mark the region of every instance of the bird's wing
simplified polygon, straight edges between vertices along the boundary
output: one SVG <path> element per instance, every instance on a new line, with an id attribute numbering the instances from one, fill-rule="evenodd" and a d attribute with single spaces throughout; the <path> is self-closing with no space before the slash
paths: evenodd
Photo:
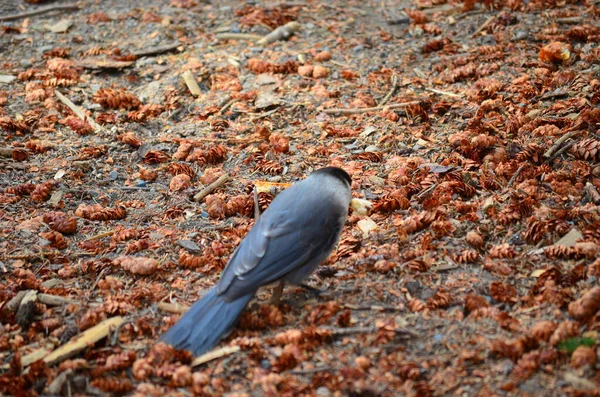
<path id="1" fill-rule="evenodd" d="M 217 285 L 217 292 L 230 300 L 234 300 L 257 289 L 262 286 L 275 282 L 287 274 L 305 265 L 325 251 L 329 251 L 334 244 L 342 225 L 338 225 L 339 221 L 330 219 L 335 215 L 316 207 L 312 213 L 321 215 L 309 215 L 300 220 L 286 209 L 270 213 L 267 221 L 262 222 L 265 217 L 261 218 L 245 238 L 232 256 Z"/>

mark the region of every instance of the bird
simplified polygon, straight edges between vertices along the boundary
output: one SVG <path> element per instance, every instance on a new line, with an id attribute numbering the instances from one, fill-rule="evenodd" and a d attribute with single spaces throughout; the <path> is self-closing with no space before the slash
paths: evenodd
<path id="1" fill-rule="evenodd" d="M 295 183 L 277 195 L 232 254 L 217 283 L 170 328 L 159 339 L 179 350 L 188 350 L 196 357 L 210 350 L 233 331 L 245 307 L 254 296 L 259 288 L 279 281 L 279 295 L 285 283 L 303 286 L 303 282 L 329 255 L 337 244 L 348 214 L 351 200 L 351 177 L 343 169 L 336 167 L 325 167 L 312 172 L 307 178 Z"/>

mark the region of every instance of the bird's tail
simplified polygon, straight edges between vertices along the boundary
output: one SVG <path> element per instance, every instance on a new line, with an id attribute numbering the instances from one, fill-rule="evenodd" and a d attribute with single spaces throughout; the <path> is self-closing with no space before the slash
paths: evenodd
<path id="1" fill-rule="evenodd" d="M 198 356 L 213 348 L 220 340 L 228 335 L 235 326 L 244 308 L 252 298 L 254 294 L 249 294 L 230 302 L 225 301 L 222 296 L 216 294 L 215 288 L 212 288 L 202 299 L 194 304 L 166 333 L 162 335 L 161 340 L 180 350 L 187 350 Z"/>

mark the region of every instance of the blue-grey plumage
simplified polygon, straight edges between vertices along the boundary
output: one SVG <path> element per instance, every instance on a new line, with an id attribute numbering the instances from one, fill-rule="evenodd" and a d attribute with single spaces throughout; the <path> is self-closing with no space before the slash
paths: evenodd
<path id="1" fill-rule="evenodd" d="M 298 285 L 315 270 L 318 265 L 326 259 L 336 245 L 346 219 L 351 198 L 351 179 L 345 171 L 335 167 L 327 167 L 314 172 L 306 179 L 296 183 L 279 194 L 272 202 L 234 252 L 216 285 L 199 301 L 171 328 L 160 338 L 165 342 L 179 349 L 189 350 L 195 355 L 201 354 L 213 347 L 234 328 L 244 308 L 260 287 L 281 280 Z"/>

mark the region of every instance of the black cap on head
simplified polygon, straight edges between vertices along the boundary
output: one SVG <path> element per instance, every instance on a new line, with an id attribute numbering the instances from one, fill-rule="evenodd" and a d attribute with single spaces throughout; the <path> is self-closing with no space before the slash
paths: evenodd
<path id="1" fill-rule="evenodd" d="M 316 170 L 313 173 L 325 174 L 330 175 L 348 183 L 350 186 L 352 182 L 351 178 L 348 173 L 343 170 L 343 169 L 336 167 L 327 167 Z"/>

